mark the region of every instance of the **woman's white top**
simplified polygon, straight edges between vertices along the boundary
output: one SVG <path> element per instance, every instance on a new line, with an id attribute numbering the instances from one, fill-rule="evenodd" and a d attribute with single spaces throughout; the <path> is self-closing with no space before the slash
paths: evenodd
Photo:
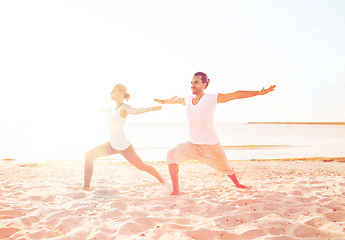
<path id="1" fill-rule="evenodd" d="M 109 119 L 110 140 L 111 147 L 117 150 L 124 150 L 128 148 L 131 144 L 129 140 L 127 138 L 124 133 L 124 128 L 126 120 L 126 116 L 125 118 L 121 117 L 120 113 L 122 108 L 123 108 L 124 104 L 118 108 L 113 110 Z"/>

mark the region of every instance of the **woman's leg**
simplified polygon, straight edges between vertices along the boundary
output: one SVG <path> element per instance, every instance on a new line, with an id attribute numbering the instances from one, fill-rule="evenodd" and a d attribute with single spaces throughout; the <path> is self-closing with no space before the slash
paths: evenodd
<path id="1" fill-rule="evenodd" d="M 109 142 L 102 144 L 92 149 L 85 154 L 84 173 L 84 185 L 83 189 L 85 190 L 89 190 L 90 186 L 91 179 L 93 174 L 93 161 L 98 158 L 112 155 L 116 153 L 118 153 L 118 151 L 112 148 Z"/>
<path id="2" fill-rule="evenodd" d="M 127 161 L 140 170 L 144 171 L 150 174 L 159 180 L 160 183 L 165 183 L 164 179 L 161 176 L 157 171 L 156 169 L 149 165 L 143 162 L 140 158 L 136 153 L 132 145 L 131 146 L 124 150 L 120 152 L 121 154 Z"/>

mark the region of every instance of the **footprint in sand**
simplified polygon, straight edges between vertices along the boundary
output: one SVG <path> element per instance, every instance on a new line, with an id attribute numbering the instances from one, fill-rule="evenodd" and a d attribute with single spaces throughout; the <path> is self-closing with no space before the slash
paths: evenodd
<path id="1" fill-rule="evenodd" d="M 132 221 L 127 221 L 122 225 L 118 231 L 119 236 L 120 235 L 129 236 L 127 237 L 132 236 L 138 234 L 145 231 L 149 229 L 147 226 L 137 224 L 136 222 Z"/>
<path id="2" fill-rule="evenodd" d="M 54 201 L 56 197 L 56 195 L 51 195 L 47 197 L 42 200 L 44 202 L 54 202 Z"/>
<path id="3" fill-rule="evenodd" d="M 302 224 L 298 226 L 297 226 L 293 233 L 296 237 L 307 238 L 311 238 L 320 236 L 321 232 L 316 228 L 314 227 Z"/>
<path id="4" fill-rule="evenodd" d="M 71 214 L 74 215 L 81 215 L 89 213 L 94 211 L 95 209 L 95 208 L 92 204 L 90 207 L 90 205 L 88 206 L 82 206 L 80 207 Z"/>
<path id="5" fill-rule="evenodd" d="M 28 211 L 27 209 L 13 208 L 9 209 L 3 210 L 0 209 L 0 219 L 10 219 L 18 217 L 21 217 L 25 215 Z"/>
<path id="6" fill-rule="evenodd" d="M 107 211 L 101 214 L 100 218 L 105 220 L 106 219 L 111 219 L 109 220 L 118 219 L 120 216 L 121 218 L 124 214 L 124 212 L 118 209 L 114 209 L 114 210 Z"/>
<path id="7" fill-rule="evenodd" d="M 30 226 L 38 222 L 40 222 L 41 219 L 39 217 L 35 216 L 30 216 L 26 217 L 23 217 L 20 219 L 23 223 L 24 224 L 27 226 Z"/>
<path id="8" fill-rule="evenodd" d="M 8 228 L 0 228 L 0 239 L 6 239 L 8 238 L 20 230 L 20 229 L 10 227 Z"/>
<path id="9" fill-rule="evenodd" d="M 257 199 L 239 199 L 241 200 L 237 200 L 236 203 L 238 206 L 247 206 L 258 203 L 261 201 Z"/>
<path id="10" fill-rule="evenodd" d="M 126 203 L 120 202 L 114 202 L 110 204 L 111 209 L 112 208 L 114 208 L 118 209 L 122 211 L 126 211 L 128 207 Z"/>
<path id="11" fill-rule="evenodd" d="M 58 211 L 57 209 L 53 210 L 55 209 L 51 209 L 51 213 L 52 212 L 54 213 L 50 215 L 46 218 L 49 219 L 59 219 L 67 217 L 71 215 L 72 211 L 68 210 L 67 209 Z"/>
<path id="12" fill-rule="evenodd" d="M 331 220 L 331 221 L 336 222 L 344 222 L 345 220 L 345 212 L 334 211 L 334 212 L 325 213 L 324 216 L 325 216 Z"/>
<path id="13" fill-rule="evenodd" d="M 205 240 L 212 239 L 216 239 L 215 236 L 219 236 L 219 239 L 239 239 L 237 234 L 231 233 L 230 233 L 226 231 L 214 231 L 207 229 L 200 229 L 196 230 L 193 230 L 185 231 L 185 235 L 193 239 Z"/>
<path id="14" fill-rule="evenodd" d="M 86 197 L 87 196 L 85 192 L 78 192 L 80 193 L 75 193 L 75 196 L 74 194 L 73 199 L 81 199 Z"/>
<path id="15" fill-rule="evenodd" d="M 248 218 L 239 216 L 232 215 L 228 215 L 230 216 L 225 216 L 214 219 L 214 224 L 217 226 L 219 226 L 225 229 L 233 229 L 238 226 L 251 222 L 252 221 Z"/>
<path id="16" fill-rule="evenodd" d="M 42 196 L 29 196 L 29 198 L 33 201 L 37 201 L 38 202 L 42 201 L 44 197 Z"/>
<path id="17" fill-rule="evenodd" d="M 314 227 L 319 228 L 331 222 L 330 221 L 328 218 L 327 218 L 323 216 L 316 216 L 318 217 L 314 217 L 310 219 L 305 222 L 304 223 L 304 224 Z"/>
<path id="18" fill-rule="evenodd" d="M 250 229 L 245 231 L 241 234 L 239 239 L 254 239 L 262 237 L 267 235 L 267 232 L 265 230 L 257 228 L 258 229 Z"/>
<path id="19" fill-rule="evenodd" d="M 82 191 L 75 193 L 69 193 L 64 196 L 74 199 L 79 199 L 86 198 L 86 196 L 87 196 L 85 192 L 80 192 Z"/>

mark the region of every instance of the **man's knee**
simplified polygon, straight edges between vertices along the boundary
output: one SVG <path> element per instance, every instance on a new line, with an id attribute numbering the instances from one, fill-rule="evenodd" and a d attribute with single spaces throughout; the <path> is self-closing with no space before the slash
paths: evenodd
<path id="1" fill-rule="evenodd" d="M 176 148 L 172 148 L 174 149 L 170 149 L 167 154 L 167 161 L 169 165 L 172 164 L 177 164 L 178 162 L 176 158 Z"/>
<path id="2" fill-rule="evenodd" d="M 168 164 L 178 164 L 187 160 L 190 159 L 189 153 L 190 151 L 189 147 L 186 143 L 182 143 L 173 148 L 168 151 L 167 156 L 167 160 Z"/>

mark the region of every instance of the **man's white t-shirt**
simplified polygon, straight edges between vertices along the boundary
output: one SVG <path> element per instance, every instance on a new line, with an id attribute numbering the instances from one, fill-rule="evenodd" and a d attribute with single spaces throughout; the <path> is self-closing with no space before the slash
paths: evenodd
<path id="1" fill-rule="evenodd" d="M 190 142 L 194 144 L 204 144 L 213 145 L 218 144 L 219 140 L 214 127 L 214 114 L 217 103 L 218 92 L 213 94 L 204 94 L 198 103 L 194 106 L 192 102 L 193 96 L 186 97 L 185 100 L 187 105 L 186 107 L 186 111 L 189 124 Z"/>

